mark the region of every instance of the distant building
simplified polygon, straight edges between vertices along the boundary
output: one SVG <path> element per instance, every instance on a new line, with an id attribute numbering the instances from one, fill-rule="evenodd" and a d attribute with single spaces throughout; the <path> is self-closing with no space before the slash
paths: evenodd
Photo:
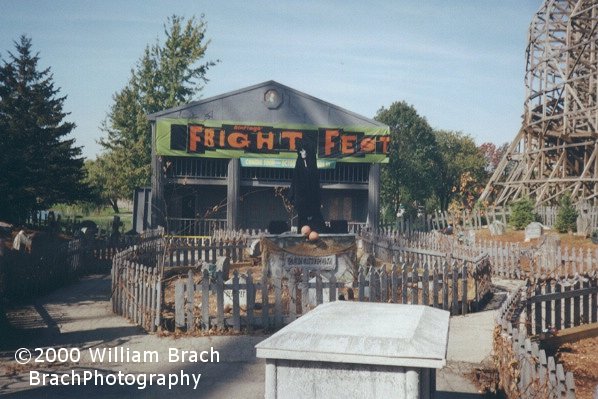
<path id="1" fill-rule="evenodd" d="M 301 140 L 317 147 L 322 189 L 323 214 L 326 220 L 345 220 L 350 224 L 378 224 L 380 163 L 386 162 L 389 143 L 389 127 L 379 122 L 359 115 L 273 81 L 260 84 L 188 104 L 149 115 L 152 128 L 152 161 L 151 224 L 165 226 L 170 233 L 184 235 L 209 235 L 216 228 L 267 228 L 272 221 L 286 221 L 290 227 L 293 215 L 289 213 L 278 191 L 289 186 L 296 157 L 296 147 Z"/>

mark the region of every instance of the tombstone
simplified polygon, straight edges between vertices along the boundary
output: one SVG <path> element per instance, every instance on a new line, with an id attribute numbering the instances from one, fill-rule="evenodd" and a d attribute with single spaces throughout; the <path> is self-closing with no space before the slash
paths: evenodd
<path id="1" fill-rule="evenodd" d="M 540 238 L 543 234 L 543 227 L 544 227 L 541 223 L 537 222 L 533 222 L 529 224 L 528 224 L 525 229 L 525 242 L 529 242 L 531 239 L 535 239 Z"/>
<path id="2" fill-rule="evenodd" d="M 30 251 L 31 247 L 32 241 L 30 237 L 25 234 L 24 230 L 20 230 L 18 234 L 14 237 L 13 244 L 12 248 L 17 251 L 24 251 L 25 249 L 29 249 Z"/>
<path id="3" fill-rule="evenodd" d="M 579 214 L 576 221 L 577 229 L 577 235 L 581 236 L 586 237 L 590 236 L 592 232 L 592 222 L 591 217 L 586 211 Z"/>
<path id="4" fill-rule="evenodd" d="M 505 234 L 506 230 L 506 226 L 504 222 L 496 220 L 491 223 L 488 225 L 490 233 L 493 236 L 497 236 Z"/>
<path id="5" fill-rule="evenodd" d="M 359 259 L 359 268 L 367 268 L 375 266 L 375 259 L 373 255 L 372 254 L 365 252 Z"/>
<path id="6" fill-rule="evenodd" d="M 225 284 L 230 285 L 232 289 L 225 289 L 224 294 L 224 307 L 230 306 L 232 309 L 233 303 L 233 292 L 232 290 L 233 278 L 229 278 Z M 246 289 L 239 289 L 239 305 L 242 309 L 247 307 L 247 293 Z M 239 275 L 239 285 L 245 284 L 247 283 L 245 275 Z"/>
<path id="7" fill-rule="evenodd" d="M 436 397 L 436 370 L 446 366 L 450 312 L 421 305 L 408 305 L 336 301 L 319 306 L 280 330 L 256 346 L 256 357 L 265 359 L 265 399 L 302 398 L 314 397 L 314 391 L 322 398 L 395 398 L 422 399 Z"/>
<path id="8" fill-rule="evenodd" d="M 249 248 L 249 253 L 250 257 L 258 257 L 262 254 L 261 253 L 260 239 L 256 239 L 252 241 Z"/>
<path id="9" fill-rule="evenodd" d="M 317 293 L 316 288 L 309 288 L 308 292 L 308 296 L 309 304 L 313 306 L 317 306 Z M 329 287 L 323 288 L 322 289 L 323 303 L 329 303 Z M 322 284 L 328 284 L 330 280 L 326 277 L 322 275 Z M 312 283 L 315 287 L 316 282 L 316 278 L 314 277 L 309 280 L 310 286 Z"/>
<path id="10" fill-rule="evenodd" d="M 230 258 L 229 258 L 225 256 L 220 256 L 222 257 L 217 257 L 216 262 L 216 272 L 222 272 L 223 280 L 228 280 L 229 278 L 230 262 Z"/>

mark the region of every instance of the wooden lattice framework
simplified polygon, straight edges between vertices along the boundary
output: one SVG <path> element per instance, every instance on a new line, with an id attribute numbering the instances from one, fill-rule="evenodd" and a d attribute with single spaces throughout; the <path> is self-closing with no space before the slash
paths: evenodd
<path id="1" fill-rule="evenodd" d="M 546 0 L 531 22 L 527 49 L 526 80 L 526 95 L 522 127 L 499 164 L 482 195 L 480 201 L 499 208 L 524 196 L 530 196 L 538 205 L 556 203 L 564 193 L 569 193 L 575 203 L 588 202 L 598 205 L 598 58 L 598 0 Z"/>

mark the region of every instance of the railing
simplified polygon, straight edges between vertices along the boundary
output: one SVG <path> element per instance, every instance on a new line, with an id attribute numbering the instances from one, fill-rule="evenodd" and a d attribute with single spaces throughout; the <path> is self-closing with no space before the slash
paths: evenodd
<path id="1" fill-rule="evenodd" d="M 556 362 L 555 358 L 549 355 L 535 342 L 528 337 L 525 328 L 519 330 L 519 313 L 522 309 L 522 300 L 523 290 L 520 290 L 509 296 L 499 311 L 494 342 L 494 355 L 499 374 L 499 388 L 503 389 L 508 398 L 526 399 L 549 398 L 575 398 L 575 384 L 573 374 L 565 371 L 562 364 Z"/>
<path id="2" fill-rule="evenodd" d="M 0 239 L 0 291 L 0 302 L 9 302 L 26 300 L 46 293 L 76 279 L 82 275 L 97 271 L 97 265 L 93 255 L 92 248 L 83 241 L 79 240 L 66 241 L 56 236 L 44 236 L 43 242 L 36 240 L 30 249 L 17 251 L 4 248 L 4 243 Z"/>
<path id="3" fill-rule="evenodd" d="M 203 218 L 199 219 L 189 218 L 177 218 L 169 217 L 166 221 L 168 234 L 184 236 L 202 236 L 211 237 L 216 230 L 226 229 L 227 224 L 226 219 L 211 219 Z"/>
<path id="4" fill-rule="evenodd" d="M 407 304 L 421 304 L 447 310 L 454 314 L 466 314 L 475 308 L 476 300 L 466 265 L 455 263 L 451 265 L 446 264 L 433 268 L 426 265 L 420 268 L 417 264 L 396 265 L 390 270 L 360 269 L 355 285 L 339 282 L 333 274 L 328 281 L 317 271 L 304 270 L 297 273 L 290 273 L 284 278 L 271 278 L 266 274 L 255 280 L 250 270 L 245 276 L 234 271 L 232 281 L 224 282 L 226 276 L 219 272 L 211 278 L 206 269 L 199 277 L 195 271 L 189 270 L 187 276 L 176 281 L 174 285 L 174 327 L 188 331 L 218 329 L 223 330 L 230 329 L 234 331 L 277 328 L 291 322 L 323 302 L 336 301 L 341 294 L 344 300 Z"/>
<path id="5" fill-rule="evenodd" d="M 578 326 L 584 324 L 598 322 L 598 276 L 578 276 L 572 279 L 554 279 L 540 280 L 528 285 L 526 293 L 525 305 L 525 323 L 528 335 L 534 334 L 539 335 L 546 331 L 553 329 L 560 330 Z"/>
<path id="6" fill-rule="evenodd" d="M 112 280 L 112 295 L 111 300 L 113 312 L 126 318 L 148 331 L 155 331 L 161 324 L 162 286 L 162 277 L 161 270 L 164 248 L 163 229 L 158 229 L 143 233 L 139 244 L 128 248 L 120 252 L 113 257 L 111 274 Z"/>
<path id="7" fill-rule="evenodd" d="M 167 169 L 166 175 L 170 178 L 192 178 L 215 179 L 226 179 L 229 159 L 205 158 L 173 157 L 169 157 L 166 159 Z"/>
<path id="8" fill-rule="evenodd" d="M 166 239 L 165 248 L 165 266 L 185 266 L 196 265 L 201 261 L 212 263 L 216 263 L 217 257 L 222 256 L 228 257 L 234 262 L 239 262 L 244 260 L 247 243 L 245 238 L 224 239 L 196 238 L 183 238 L 173 237 Z"/>

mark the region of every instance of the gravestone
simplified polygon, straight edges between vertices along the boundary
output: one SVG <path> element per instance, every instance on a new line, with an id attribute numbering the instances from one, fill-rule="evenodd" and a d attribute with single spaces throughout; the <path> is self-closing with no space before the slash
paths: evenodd
<path id="1" fill-rule="evenodd" d="M 230 262 L 230 258 L 225 256 L 220 256 L 222 257 L 217 257 L 216 262 L 216 272 L 222 272 L 223 279 L 226 280 L 229 278 Z"/>
<path id="2" fill-rule="evenodd" d="M 317 306 L 317 295 L 316 288 L 309 288 L 308 293 L 309 304 L 313 306 Z M 329 288 L 324 288 L 323 286 L 322 291 L 323 303 L 329 303 Z M 322 275 L 322 285 L 329 283 L 329 279 Z M 309 280 L 310 286 L 312 283 L 315 287 L 316 282 L 316 278 L 314 277 Z"/>
<path id="3" fill-rule="evenodd" d="M 580 213 L 576 220 L 577 230 L 577 235 L 584 236 L 582 237 L 587 237 L 591 235 L 592 233 L 592 221 L 590 216 L 586 213 Z"/>
<path id="4" fill-rule="evenodd" d="M 250 257 L 259 257 L 261 254 L 260 240 L 258 239 L 254 239 L 250 245 L 249 253 Z"/>
<path id="5" fill-rule="evenodd" d="M 230 264 L 230 258 L 223 256 L 221 257 L 217 257 L 216 264 L 208 263 L 203 263 L 201 270 L 203 276 L 204 271 L 207 270 L 210 278 L 213 280 L 216 279 L 216 272 L 222 272 L 222 277 L 224 281 L 228 280 L 229 276 Z"/>
<path id="6" fill-rule="evenodd" d="M 228 306 L 233 307 L 233 293 L 232 289 L 224 289 L 224 307 Z M 246 289 L 239 289 L 239 305 L 242 309 L 247 307 L 247 293 Z M 242 275 L 239 275 L 239 285 L 247 284 L 246 277 Z M 225 282 L 225 284 L 232 286 L 233 282 L 233 277 Z"/>
<path id="7" fill-rule="evenodd" d="M 529 242 L 531 239 L 535 239 L 540 238 L 543 234 L 543 226 L 541 223 L 537 222 L 533 222 L 529 224 L 528 224 L 525 229 L 525 242 Z"/>
<path id="8" fill-rule="evenodd" d="M 256 345 L 256 357 L 265 359 L 265 399 L 288 399 L 317 397 L 334 399 L 355 398 L 371 399 L 384 398 L 428 399 L 436 395 L 436 370 L 446 366 L 450 312 L 421 305 L 408 305 L 338 301 L 321 305 Z"/>
<path id="9" fill-rule="evenodd" d="M 496 220 L 491 223 L 490 222 L 489 229 L 490 233 L 492 236 L 496 236 L 503 235 L 506 231 L 506 224 L 501 221 Z"/>

